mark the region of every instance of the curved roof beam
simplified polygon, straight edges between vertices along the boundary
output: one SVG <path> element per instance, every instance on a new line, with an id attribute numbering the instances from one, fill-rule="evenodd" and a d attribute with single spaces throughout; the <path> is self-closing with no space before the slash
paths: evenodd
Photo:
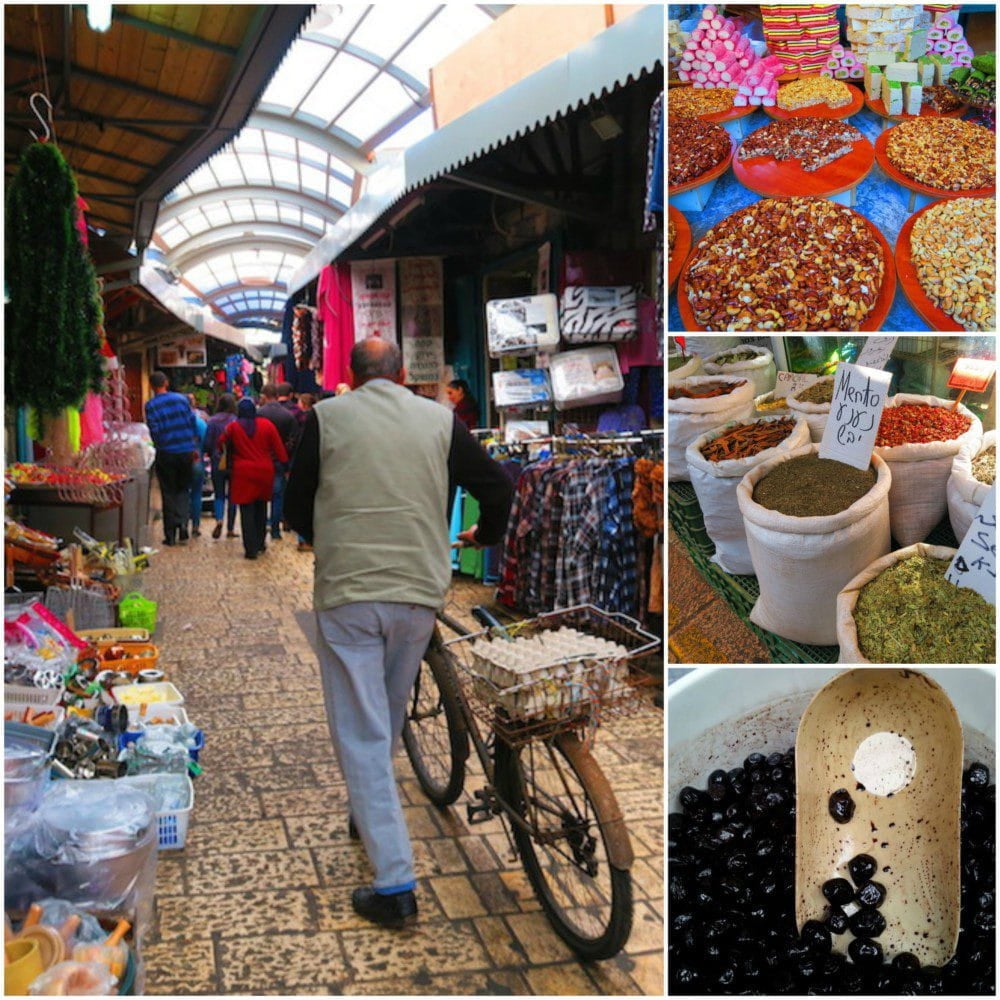
<path id="1" fill-rule="evenodd" d="M 283 314 L 280 310 L 275 312 L 258 310 L 252 310 L 233 314 L 227 314 L 227 321 L 234 324 L 239 322 L 254 321 L 263 321 L 280 322 L 283 318 Z"/>
<path id="2" fill-rule="evenodd" d="M 349 134 L 341 130 L 328 131 L 318 125 L 312 124 L 299 118 L 290 118 L 288 113 L 277 110 L 261 110 L 265 108 L 275 109 L 275 105 L 260 105 L 247 121 L 246 127 L 276 132 L 313 144 L 345 162 L 359 173 L 366 174 L 371 172 L 373 165 L 354 143 L 345 138 Z"/>
<path id="3" fill-rule="evenodd" d="M 288 253 L 303 257 L 313 247 L 313 243 L 305 243 L 294 240 L 272 237 L 261 240 L 254 240 L 252 244 L 242 247 L 234 247 L 216 243 L 203 249 L 191 252 L 183 258 L 178 258 L 170 261 L 176 268 L 183 272 L 220 256 L 233 254 L 234 250 L 251 248 L 255 250 L 274 250 L 284 253 Z"/>
<path id="4" fill-rule="evenodd" d="M 351 42 L 333 38 L 317 33 L 307 32 L 300 35 L 303 39 L 336 51 L 341 51 L 371 64 L 395 79 L 414 94 L 416 100 L 425 100 L 429 107 L 430 99 L 429 89 L 416 78 L 406 72 L 393 62 L 378 55 Z"/>
<path id="5" fill-rule="evenodd" d="M 162 206 L 158 220 L 158 228 L 167 222 L 191 211 L 221 202 L 246 199 L 251 200 L 274 201 L 291 205 L 322 216 L 335 223 L 349 208 L 338 202 L 324 200 L 289 188 L 258 185 L 232 185 L 190 195 L 176 200 Z M 250 226 L 259 224 L 251 221 L 245 224 Z"/>
<path id="6" fill-rule="evenodd" d="M 256 285 L 250 286 L 237 282 L 216 289 L 204 295 L 205 300 L 214 302 L 236 294 L 247 292 L 274 292 L 280 295 L 287 295 L 287 285 L 283 281 L 266 285 Z"/>
<path id="7" fill-rule="evenodd" d="M 167 255 L 168 261 L 178 267 L 191 254 L 206 247 L 229 244 L 225 247 L 229 253 L 239 249 L 256 249 L 258 239 L 278 238 L 299 241 L 309 249 L 315 246 L 322 234 L 316 231 L 278 222 L 259 223 L 249 222 L 231 224 L 213 228 L 185 240 L 171 248 Z M 249 231 L 252 235 L 246 236 Z"/>

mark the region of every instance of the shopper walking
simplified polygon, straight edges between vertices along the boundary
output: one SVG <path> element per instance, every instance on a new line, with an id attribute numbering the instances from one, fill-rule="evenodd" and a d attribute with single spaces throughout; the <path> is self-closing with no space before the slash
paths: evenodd
<path id="1" fill-rule="evenodd" d="M 309 413 L 316 402 L 315 396 L 310 393 L 301 393 L 299 398 L 295 413 L 299 426 L 299 441 L 301 438 L 301 433 Z M 297 533 L 298 551 L 303 552 L 313 552 L 313 545 L 302 535 Z M 294 465 L 294 452 L 291 458 Z"/>
<path id="2" fill-rule="evenodd" d="M 230 500 L 239 505 L 245 559 L 256 559 L 260 553 L 266 550 L 267 504 L 273 493 L 276 463 L 287 463 L 288 456 L 277 429 L 268 419 L 257 417 L 257 409 L 252 400 L 245 398 L 238 403 L 237 418 L 227 426 L 220 437 L 220 446 L 224 448 L 231 443 Z"/>
<path id="3" fill-rule="evenodd" d="M 352 901 L 356 912 L 380 925 L 399 927 L 417 918 L 412 851 L 393 773 L 393 757 L 401 735 L 407 699 L 450 582 L 449 494 L 456 484 L 468 489 L 481 505 L 481 521 L 460 536 L 465 542 L 482 546 L 498 542 L 504 533 L 513 490 L 508 479 L 451 412 L 406 390 L 400 350 L 391 342 L 371 337 L 352 348 L 350 365 L 354 391 L 316 404 L 308 415 L 291 472 L 286 499 L 286 515 L 292 527 L 315 545 L 314 607 L 317 615 L 322 683 L 332 741 L 347 785 L 350 812 L 375 871 L 374 886 L 355 889 Z"/>
<path id="4" fill-rule="evenodd" d="M 207 421 L 200 415 L 203 411 L 195 409 L 196 434 L 198 442 L 198 457 L 192 465 L 192 478 L 190 490 L 190 509 L 191 537 L 200 537 L 200 526 L 202 510 L 205 473 L 204 454 L 204 441 L 207 430 Z"/>
<path id="5" fill-rule="evenodd" d="M 187 521 L 189 509 L 193 463 L 199 459 L 200 451 L 195 415 L 186 396 L 169 390 L 169 380 L 163 372 L 157 370 L 149 377 L 154 396 L 146 403 L 145 417 L 156 452 L 155 468 L 162 498 L 164 529 L 163 545 L 185 544 L 188 539 Z"/>
<path id="6" fill-rule="evenodd" d="M 219 397 L 216 411 L 208 421 L 203 448 L 203 453 L 210 463 L 213 491 L 213 512 L 216 523 L 212 533 L 214 540 L 221 537 L 225 517 L 228 538 L 237 537 L 234 530 L 237 507 L 229 498 L 230 476 L 225 453 L 219 446 L 219 440 L 226 427 L 236 419 L 237 403 L 235 396 L 229 393 L 223 393 Z"/>
<path id="7" fill-rule="evenodd" d="M 449 382 L 446 388 L 446 394 L 454 409 L 455 416 L 471 431 L 478 423 L 478 405 L 471 392 L 471 388 L 465 379 L 456 379 Z"/>
<path id="8" fill-rule="evenodd" d="M 258 415 L 270 421 L 278 430 L 288 456 L 293 454 L 299 430 L 298 422 L 285 404 L 279 401 L 279 388 L 271 383 L 263 387 L 261 395 L 262 403 L 258 410 Z M 272 540 L 280 540 L 285 489 L 288 466 L 284 463 L 276 463 L 270 509 L 270 531 Z"/>

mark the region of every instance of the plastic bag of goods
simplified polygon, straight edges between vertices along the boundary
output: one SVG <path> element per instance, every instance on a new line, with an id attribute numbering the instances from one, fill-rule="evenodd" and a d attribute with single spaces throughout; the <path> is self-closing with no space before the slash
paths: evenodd
<path id="1" fill-rule="evenodd" d="M 818 459 L 816 444 L 783 454 L 748 471 L 737 488 L 737 499 L 744 518 L 748 546 L 760 593 L 750 616 L 752 623 L 794 642 L 830 646 L 837 641 L 836 600 L 843 587 L 867 566 L 890 550 L 888 495 L 892 477 L 887 464 L 874 454 L 870 468 L 863 471 L 839 462 Z"/>
<path id="2" fill-rule="evenodd" d="M 734 376 L 693 376 L 671 384 L 668 388 L 668 419 L 667 432 L 668 454 L 668 480 L 673 481 L 688 480 L 686 453 L 688 446 L 702 435 L 730 421 L 749 419 L 754 415 L 754 394 L 752 382 L 746 378 Z"/>
<path id="3" fill-rule="evenodd" d="M 955 455 L 946 489 L 946 493 L 950 522 L 957 540 L 961 542 L 995 480 L 996 431 L 987 431 L 980 441 L 967 441 Z"/>
<path id="4" fill-rule="evenodd" d="M 554 293 L 532 296 L 491 300 L 486 303 L 486 318 L 489 353 L 491 357 L 498 357 L 508 354 L 527 354 L 553 349 L 559 345 L 559 330 L 558 301 Z"/>
<path id="5" fill-rule="evenodd" d="M 982 437 L 982 424 L 969 409 L 950 400 L 932 396 L 900 393 L 888 400 L 884 408 L 874 452 L 889 464 L 892 475 L 892 487 L 889 497 L 892 536 L 900 546 L 907 546 L 924 541 L 948 510 L 947 487 L 955 457 L 966 444 L 974 446 Z"/>
<path id="6" fill-rule="evenodd" d="M 819 443 L 822 438 L 831 407 L 834 384 L 834 377 L 820 379 L 811 385 L 799 390 L 795 394 L 786 397 L 788 408 L 795 414 L 803 416 L 809 424 L 811 439 L 814 443 Z"/>
<path id="7" fill-rule="evenodd" d="M 668 384 L 693 376 L 703 374 L 702 362 L 700 356 L 696 355 L 676 353 L 667 354 Z"/>
<path id="8" fill-rule="evenodd" d="M 686 334 L 684 338 L 685 349 L 688 354 L 696 354 L 703 358 L 728 348 L 734 347 L 740 343 L 740 338 L 736 336 L 711 336 L 693 337 Z"/>
<path id="9" fill-rule="evenodd" d="M 616 342 L 633 339 L 637 335 L 639 327 L 638 298 L 638 285 L 623 286 L 569 286 L 564 289 L 560 303 L 560 322 L 561 334 L 568 344 L 579 344 Z"/>
<path id="10" fill-rule="evenodd" d="M 548 406 L 552 400 L 552 392 L 547 371 L 540 369 L 516 369 L 509 371 L 500 371 L 492 373 L 492 381 L 495 405 L 499 408 Z"/>
<path id="11" fill-rule="evenodd" d="M 551 357 L 549 367 L 556 409 L 561 410 L 621 402 L 624 385 L 615 348 L 608 346 L 597 346 L 559 353 Z"/>
<path id="12" fill-rule="evenodd" d="M 776 381 L 776 368 L 772 353 L 765 348 L 744 344 L 721 350 L 703 360 L 705 374 L 729 374 L 747 377 L 753 382 L 756 396 L 772 391 Z"/>
<path id="13" fill-rule="evenodd" d="M 59 995 L 90 996 L 107 996 L 115 993 L 118 979 L 105 964 L 97 962 L 62 961 L 48 968 L 29 985 L 29 995 L 36 996 Z"/>
<path id="14" fill-rule="evenodd" d="M 689 475 L 703 514 L 706 532 L 714 543 L 716 551 L 710 559 L 730 574 L 752 574 L 754 570 L 747 544 L 743 518 L 736 496 L 738 484 L 749 470 L 785 452 L 800 449 L 810 444 L 809 429 L 806 420 L 785 415 L 731 421 L 697 438 L 685 451 Z"/>
<path id="15" fill-rule="evenodd" d="M 944 577 L 957 549 L 918 543 L 893 552 L 873 562 L 848 583 L 837 597 L 837 636 L 840 646 L 839 663 L 995 663 L 996 624 L 994 607 L 976 591 L 953 584 Z"/>

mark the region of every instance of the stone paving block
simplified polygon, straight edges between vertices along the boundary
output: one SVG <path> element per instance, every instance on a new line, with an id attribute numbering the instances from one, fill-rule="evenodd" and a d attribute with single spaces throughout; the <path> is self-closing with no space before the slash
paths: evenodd
<path id="1" fill-rule="evenodd" d="M 645 995 L 652 996 L 664 996 L 665 987 L 663 951 L 653 952 L 636 956 L 636 966 L 632 973 L 633 977 L 639 985 Z"/>
<path id="2" fill-rule="evenodd" d="M 428 880 L 429 885 L 436 896 L 446 916 L 451 920 L 484 915 L 486 911 L 481 900 L 467 875 L 437 876 Z"/>
<path id="3" fill-rule="evenodd" d="M 580 965 L 568 963 L 564 964 L 525 969 L 525 976 L 535 995 L 554 995 L 558 996 L 581 995 L 591 995 L 597 992 L 595 984 Z"/>
<path id="4" fill-rule="evenodd" d="M 247 787 L 255 791 L 283 791 L 291 795 L 309 795 L 315 784 L 313 773 L 308 765 L 300 764 L 284 764 L 279 767 L 265 767 L 247 768 L 243 774 Z"/>
<path id="5" fill-rule="evenodd" d="M 514 995 L 529 995 L 533 992 L 522 974 L 507 970 L 493 970 L 488 972 L 473 972 L 450 975 L 418 975 L 412 979 L 391 978 L 349 983 L 344 991 L 344 995 L 377 995 L 381 996 L 422 995 L 440 996 L 465 995 L 499 996 Z"/>
<path id="6" fill-rule="evenodd" d="M 411 839 L 416 840 L 441 837 L 441 831 L 435 820 L 436 810 L 430 806 L 404 806 L 403 812 Z"/>
<path id="7" fill-rule="evenodd" d="M 527 954 L 517 937 L 501 916 L 488 916 L 474 919 L 473 923 L 495 966 L 513 966 L 520 967 L 526 964 Z"/>
<path id="8" fill-rule="evenodd" d="M 590 976 L 596 984 L 599 992 L 605 995 L 641 995 L 643 991 L 633 977 L 637 962 L 627 954 L 623 953 L 611 959 L 588 963 L 587 970 Z"/>
<path id="9" fill-rule="evenodd" d="M 289 846 L 283 822 L 278 819 L 271 820 L 254 819 L 209 823 L 195 823 L 190 826 L 186 846 L 190 857 L 200 854 L 227 853 L 242 853 L 255 850 L 282 850 Z"/>
<path id="10" fill-rule="evenodd" d="M 320 878 L 318 885 L 324 887 L 341 888 L 348 887 L 352 889 L 358 886 L 371 885 L 374 874 L 363 847 L 360 843 L 349 841 L 345 839 L 341 845 L 315 848 L 310 852 L 315 861 Z"/>
<path id="11" fill-rule="evenodd" d="M 156 895 L 170 896 L 174 895 L 183 896 L 187 894 L 188 890 L 186 874 L 186 859 L 183 851 L 159 852 L 157 862 Z M 189 840 L 194 827 L 192 822 L 189 826 Z"/>
<path id="12" fill-rule="evenodd" d="M 540 909 L 540 905 L 524 870 L 519 868 L 515 869 L 508 868 L 500 873 L 500 877 L 508 890 L 516 899 L 521 910 L 526 912 Z"/>
<path id="13" fill-rule="evenodd" d="M 237 938 L 220 941 L 219 951 L 223 992 L 231 993 L 298 994 L 310 990 L 320 991 L 319 983 L 341 981 L 349 971 L 339 935 L 331 932 L 311 932 Z"/>
<path id="14" fill-rule="evenodd" d="M 189 934 L 192 921 L 196 922 L 199 933 L 218 934 L 220 938 L 235 938 L 276 934 L 294 931 L 309 932 L 317 929 L 317 915 L 309 890 L 248 891 L 243 888 L 230 894 L 203 895 L 195 893 L 186 898 L 162 898 L 158 900 L 159 939 L 164 940 Z"/>
<path id="15" fill-rule="evenodd" d="M 325 810 L 318 810 L 316 815 L 283 816 L 291 845 L 297 848 L 308 848 L 340 845 L 345 847 L 348 843 L 348 814 L 345 793 L 338 798 L 329 802 L 332 808 Z"/>
<path id="16" fill-rule="evenodd" d="M 146 970 L 146 993 L 150 995 L 193 994 L 214 994 L 219 990 L 213 941 L 209 937 L 200 935 L 193 939 L 165 940 L 147 945 L 142 952 Z"/>
<path id="17" fill-rule="evenodd" d="M 657 914 L 648 901 L 635 903 L 632 931 L 628 942 L 629 950 L 633 953 L 640 953 L 648 951 L 662 952 L 664 944 L 663 933 L 663 920 L 661 915 Z"/>
<path id="18" fill-rule="evenodd" d="M 574 957 L 572 952 L 564 942 L 553 931 L 546 917 L 541 912 L 511 914 L 505 918 L 528 958 L 527 969 L 532 966 L 565 961 Z"/>
<path id="19" fill-rule="evenodd" d="M 496 871 L 502 866 L 491 849 L 487 840 L 481 836 L 470 835 L 457 837 L 457 842 L 468 861 L 470 867 L 478 872 Z"/>
<path id="20" fill-rule="evenodd" d="M 205 779 L 200 779 L 196 783 L 194 808 L 191 814 L 189 833 L 200 823 L 210 823 L 226 820 L 249 820 L 262 816 L 261 799 L 251 791 L 223 794 L 202 793 L 201 782 Z"/>
<path id="21" fill-rule="evenodd" d="M 293 794 L 283 791 L 265 791 L 258 793 L 264 816 L 304 817 L 313 816 L 334 826 L 340 822 L 346 830 L 347 814 L 347 799 L 346 788 L 342 783 L 338 786 L 311 788 Z"/>
<path id="22" fill-rule="evenodd" d="M 486 912 L 495 914 L 523 912 L 517 893 L 511 890 L 498 871 L 475 873 L 470 876 L 471 881 L 483 902 Z"/>
<path id="23" fill-rule="evenodd" d="M 662 873 L 658 871 L 644 858 L 636 858 L 631 870 L 634 892 L 637 898 L 662 899 L 664 886 Z"/>
<path id="24" fill-rule="evenodd" d="M 426 929 L 419 923 L 416 930 L 387 933 L 385 929 L 375 928 L 343 932 L 340 937 L 350 967 L 359 979 L 376 978 L 380 975 L 392 974 L 403 978 L 430 974 L 446 968 L 454 972 L 462 970 L 487 970 L 490 965 L 489 958 L 470 922 L 458 921 L 446 924 L 435 924 Z"/>
<path id="25" fill-rule="evenodd" d="M 281 886 L 289 889 L 313 887 L 319 884 L 317 872 L 311 853 L 301 850 L 265 851 L 241 854 L 212 854 L 187 858 L 189 884 L 204 893 L 228 893 L 253 886 Z"/>
<path id="26" fill-rule="evenodd" d="M 457 844 L 451 839 L 440 838 L 431 840 L 414 841 L 412 845 L 415 865 L 418 877 L 429 877 L 435 875 L 463 872 L 467 869 L 467 864 Z"/>

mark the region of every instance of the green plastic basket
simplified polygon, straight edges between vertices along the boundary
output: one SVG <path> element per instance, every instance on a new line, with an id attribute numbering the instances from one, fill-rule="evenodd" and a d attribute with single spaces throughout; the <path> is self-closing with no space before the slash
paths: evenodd
<path id="1" fill-rule="evenodd" d="M 151 634 L 156 630 L 158 606 L 157 602 L 147 599 L 138 592 L 132 592 L 123 597 L 118 607 L 119 622 L 122 627 L 147 629 Z"/>

